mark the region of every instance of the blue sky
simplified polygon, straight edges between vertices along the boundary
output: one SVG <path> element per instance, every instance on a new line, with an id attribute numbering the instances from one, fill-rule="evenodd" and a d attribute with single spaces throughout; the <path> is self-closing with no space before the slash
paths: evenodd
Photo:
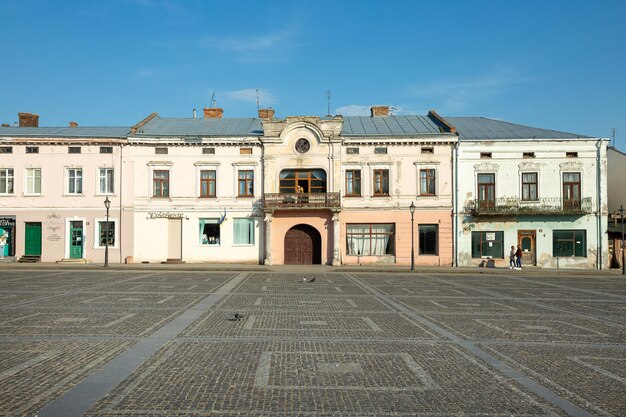
<path id="1" fill-rule="evenodd" d="M 13 123 L 21 111 L 39 113 L 41 126 L 64 126 L 73 119 L 83 126 L 104 125 L 132 125 L 154 111 L 162 117 L 191 117 L 192 110 L 209 106 L 214 91 L 217 106 L 224 108 L 224 117 L 256 117 L 256 89 L 260 90 L 261 106 L 276 108 L 276 116 L 327 114 L 327 91 L 331 92 L 330 112 L 348 115 L 365 114 L 372 104 L 391 104 L 397 114 L 424 114 L 431 108 L 446 116 L 485 116 L 533 126 L 608 138 L 613 127 L 617 130 L 617 147 L 626 151 L 626 1 L 392 1 L 184 1 L 162 0 L 42 1 L 0 0 L 0 123 Z"/>

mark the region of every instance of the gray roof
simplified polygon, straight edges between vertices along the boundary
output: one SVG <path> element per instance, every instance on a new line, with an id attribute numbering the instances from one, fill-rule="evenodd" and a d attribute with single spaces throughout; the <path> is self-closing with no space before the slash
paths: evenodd
<path id="1" fill-rule="evenodd" d="M 428 116 L 409 115 L 405 116 L 379 116 L 375 117 L 361 116 L 345 116 L 341 136 L 365 136 L 388 135 L 392 136 L 415 135 L 441 134 L 440 127 L 436 120 Z"/>
<path id="2" fill-rule="evenodd" d="M 143 136 L 152 137 L 165 136 L 169 137 L 180 136 L 215 136 L 219 137 L 234 136 L 262 136 L 263 132 L 260 118 L 228 118 L 216 119 L 194 118 L 165 118 L 155 117 L 149 121 L 138 130 L 134 136 Z"/>
<path id="3" fill-rule="evenodd" d="M 497 120 L 481 117 L 445 117 L 445 120 L 455 127 L 459 135 L 459 140 L 471 140 L 526 139 L 588 139 L 588 136 L 533 127 Z"/>
<path id="4" fill-rule="evenodd" d="M 58 138 L 126 138 L 130 132 L 130 127 L 77 127 L 73 128 L 67 127 L 6 127 L 0 126 L 0 137 Z"/>

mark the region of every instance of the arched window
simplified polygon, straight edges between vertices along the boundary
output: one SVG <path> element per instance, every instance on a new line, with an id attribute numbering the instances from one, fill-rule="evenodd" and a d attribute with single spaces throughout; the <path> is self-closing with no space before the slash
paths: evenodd
<path id="1" fill-rule="evenodd" d="M 326 183 L 326 172 L 320 169 L 306 170 L 297 170 L 290 169 L 281 171 L 280 176 L 280 193 L 326 193 L 327 188 Z"/>

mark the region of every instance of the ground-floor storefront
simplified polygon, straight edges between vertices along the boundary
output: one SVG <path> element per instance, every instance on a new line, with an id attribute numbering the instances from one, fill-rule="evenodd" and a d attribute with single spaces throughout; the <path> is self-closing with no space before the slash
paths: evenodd
<path id="1" fill-rule="evenodd" d="M 458 266 L 469 266 L 505 267 L 509 265 L 511 248 L 522 248 L 522 265 L 549 268 L 568 268 L 595 269 L 608 267 L 610 260 L 605 218 L 599 222 L 596 216 L 526 216 L 510 217 L 505 218 L 499 217 L 481 221 L 474 219 L 463 221 L 459 218 L 458 243 Z"/>

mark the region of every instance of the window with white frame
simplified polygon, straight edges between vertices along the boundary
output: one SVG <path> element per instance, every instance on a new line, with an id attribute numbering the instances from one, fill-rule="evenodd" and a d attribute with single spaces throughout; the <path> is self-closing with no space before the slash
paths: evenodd
<path id="1" fill-rule="evenodd" d="M 82 194 L 83 190 L 83 184 L 82 186 L 83 181 L 82 168 L 68 168 L 67 171 L 67 177 L 68 183 L 67 194 Z"/>
<path id="2" fill-rule="evenodd" d="M 25 195 L 41 195 L 41 168 L 27 168 L 26 170 Z"/>
<path id="3" fill-rule="evenodd" d="M 96 243 L 96 247 L 105 247 L 108 239 L 108 246 L 113 247 L 116 245 L 116 221 L 110 218 L 109 221 L 103 220 L 97 220 L 96 231 L 97 240 Z"/>
<path id="4" fill-rule="evenodd" d="M 233 223 L 234 225 L 234 232 L 233 243 L 237 245 L 254 245 L 255 237 L 255 223 L 253 218 L 235 218 Z"/>
<path id="5" fill-rule="evenodd" d="M 220 218 L 199 218 L 199 243 L 202 245 L 220 245 Z"/>
<path id="6" fill-rule="evenodd" d="M 2 168 L 0 171 L 0 194 L 14 194 L 14 170 L 11 168 Z"/>
<path id="7" fill-rule="evenodd" d="M 347 254 L 353 256 L 369 256 L 395 255 L 395 224 L 347 224 L 346 234 L 347 240 Z"/>
<path id="8" fill-rule="evenodd" d="M 99 168 L 99 188 L 100 194 L 114 194 L 114 168 Z"/>
<path id="9" fill-rule="evenodd" d="M 436 170 L 433 168 L 421 168 L 419 171 L 419 195 L 424 196 L 436 196 Z"/>

